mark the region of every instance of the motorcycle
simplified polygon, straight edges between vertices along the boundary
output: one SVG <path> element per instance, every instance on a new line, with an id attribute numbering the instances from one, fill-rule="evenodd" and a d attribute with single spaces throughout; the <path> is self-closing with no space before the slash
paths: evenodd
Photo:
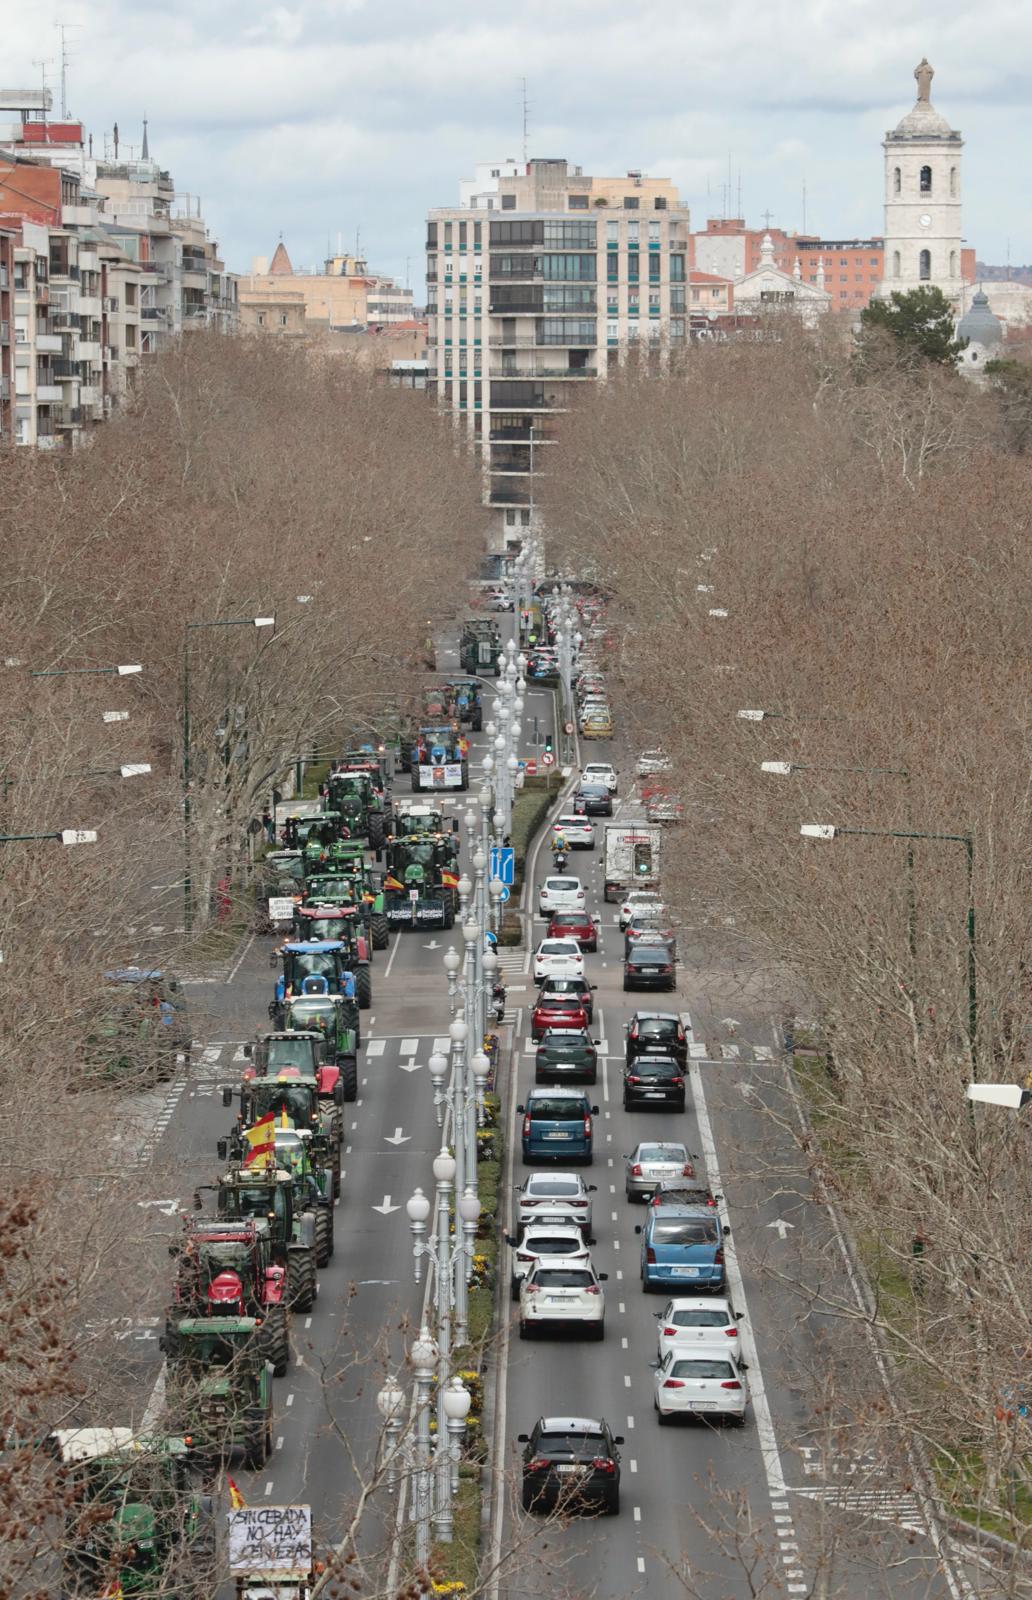
<path id="1" fill-rule="evenodd" d="M 561 874 L 566 871 L 567 863 L 567 855 L 565 851 L 559 850 L 554 853 L 554 867 L 556 872 Z"/>
<path id="2" fill-rule="evenodd" d="M 499 1024 L 503 1021 L 506 1006 L 507 992 L 504 984 L 497 983 L 493 986 L 492 995 L 492 1005 L 495 1023 Z"/>

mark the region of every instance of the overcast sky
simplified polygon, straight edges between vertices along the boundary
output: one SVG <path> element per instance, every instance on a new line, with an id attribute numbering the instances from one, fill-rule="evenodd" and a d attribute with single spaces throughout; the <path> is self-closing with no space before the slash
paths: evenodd
<path id="1" fill-rule="evenodd" d="M 44 56 L 57 103 L 59 40 L 53 21 L 70 23 L 69 109 L 94 135 L 95 154 L 116 120 L 123 145 L 139 142 L 143 114 L 149 117 L 151 155 L 171 171 L 178 190 L 202 197 L 204 215 L 232 270 L 246 271 L 254 254 L 270 255 L 281 232 L 296 266 L 315 265 L 339 234 L 352 250 L 358 233 L 371 267 L 409 277 L 420 299 L 425 211 L 457 200 L 457 183 L 477 162 L 522 155 L 522 76 L 527 80 L 530 156 L 564 156 L 588 172 L 614 174 L 635 168 L 676 181 L 698 227 L 725 211 L 729 160 L 732 172 L 730 214 L 736 214 L 739 178 L 744 214 L 754 227 L 768 208 L 774 224 L 791 229 L 805 227 L 833 238 L 882 233 L 882 138 L 916 98 L 913 67 L 926 54 L 936 70 L 932 99 L 966 139 L 963 170 L 965 235 L 986 261 L 1032 261 L 1032 195 L 1025 173 L 1032 136 L 1032 8 L 1023 0 L 986 0 L 974 11 L 959 0 L 764 0 L 521 0 L 416 4 L 411 0 L 247 0 L 5 0 L 4 85 L 37 85 Z"/>

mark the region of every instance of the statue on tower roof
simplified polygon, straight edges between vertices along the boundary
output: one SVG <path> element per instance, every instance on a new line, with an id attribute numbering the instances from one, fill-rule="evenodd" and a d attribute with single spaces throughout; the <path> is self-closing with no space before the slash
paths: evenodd
<path id="1" fill-rule="evenodd" d="M 914 76 L 918 85 L 918 91 L 917 98 L 919 102 L 930 103 L 930 97 L 931 83 L 934 76 L 934 70 L 928 62 L 925 56 L 914 70 Z"/>

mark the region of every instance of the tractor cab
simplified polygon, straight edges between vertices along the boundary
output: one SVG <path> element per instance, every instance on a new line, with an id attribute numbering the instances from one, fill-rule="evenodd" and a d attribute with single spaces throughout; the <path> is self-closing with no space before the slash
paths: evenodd
<path id="1" fill-rule="evenodd" d="M 305 1078 L 315 1077 L 322 1062 L 325 1048 L 325 1034 L 319 1029 L 303 1030 L 299 1028 L 266 1034 L 252 1043 L 244 1044 L 244 1054 L 251 1064 L 244 1068 L 243 1075 L 244 1082 L 258 1078 L 272 1077 L 289 1072 Z"/>
<path id="2" fill-rule="evenodd" d="M 275 1241 L 284 1242 L 290 1238 L 293 1229 L 294 1213 L 291 1179 L 288 1173 L 272 1168 L 264 1168 L 259 1171 L 235 1169 L 218 1180 L 216 1187 L 218 1216 L 222 1219 L 253 1221 L 260 1230 L 270 1233 Z"/>
<path id="3" fill-rule="evenodd" d="M 477 677 L 468 677 L 448 681 L 446 687 L 452 698 L 454 713 L 462 724 L 468 724 L 474 732 L 482 729 L 482 683 Z"/>
<path id="4" fill-rule="evenodd" d="M 324 847 L 340 836 L 342 818 L 337 810 L 326 809 L 315 813 L 299 815 L 295 814 L 289 815 L 284 820 L 281 834 L 284 845 L 291 849 L 306 850 L 309 844 L 318 844 Z"/>
<path id="5" fill-rule="evenodd" d="M 354 994 L 354 979 L 345 959 L 345 946 L 340 940 L 288 942 L 281 947 L 279 954 L 282 965 L 282 972 L 276 987 L 276 1001 L 280 1003 L 304 994 L 322 994 L 331 993 Z"/>

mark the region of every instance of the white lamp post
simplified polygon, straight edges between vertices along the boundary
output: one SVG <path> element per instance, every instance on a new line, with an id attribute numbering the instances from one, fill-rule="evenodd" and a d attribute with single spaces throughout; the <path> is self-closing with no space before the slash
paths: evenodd
<path id="1" fill-rule="evenodd" d="M 377 1396 L 377 1404 L 384 1423 L 383 1460 L 386 1470 L 386 1485 L 389 1493 L 394 1494 L 397 1481 L 397 1461 L 400 1438 L 403 1428 L 402 1410 L 406 1396 L 394 1376 L 388 1376 Z"/>
<path id="2" fill-rule="evenodd" d="M 410 1351 L 416 1387 L 417 1424 L 416 1428 L 415 1537 L 415 1560 L 418 1567 L 425 1568 L 429 1561 L 430 1550 L 431 1474 L 431 1460 L 429 1403 L 435 1368 L 438 1357 L 438 1347 L 424 1324 Z"/>

